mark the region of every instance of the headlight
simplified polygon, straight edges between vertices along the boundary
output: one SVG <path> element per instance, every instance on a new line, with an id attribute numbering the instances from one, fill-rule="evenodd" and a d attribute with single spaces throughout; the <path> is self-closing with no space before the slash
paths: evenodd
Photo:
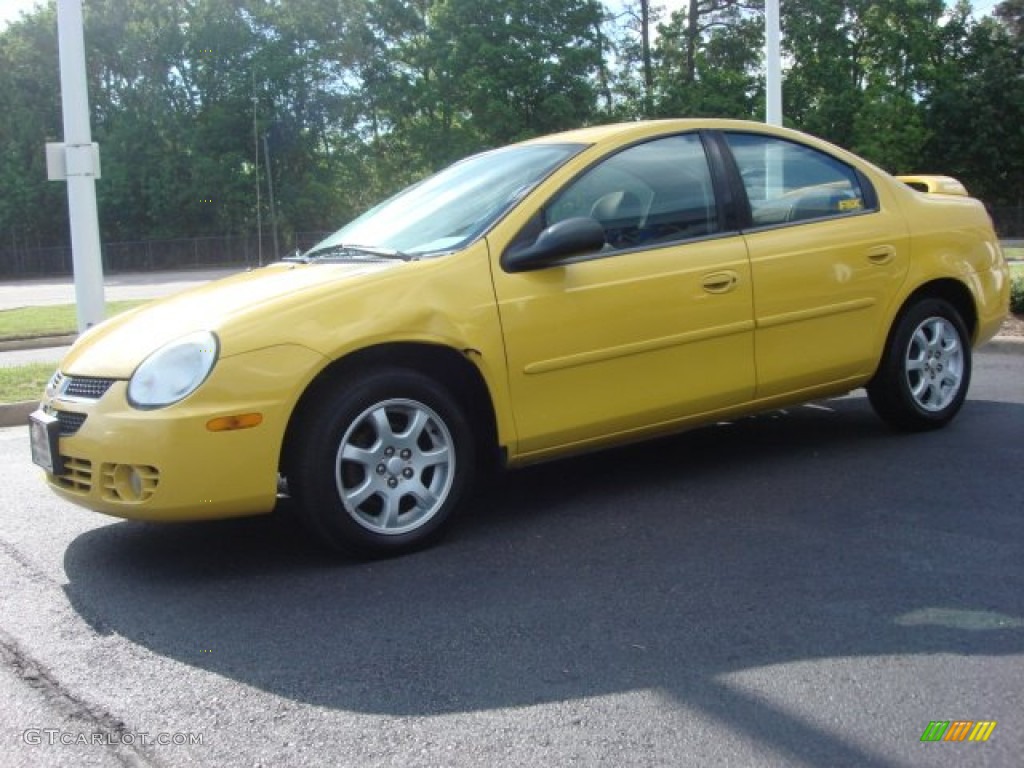
<path id="1" fill-rule="evenodd" d="M 200 331 L 189 335 L 163 346 L 143 361 L 134 372 L 129 382 L 127 393 L 129 403 L 135 408 L 148 409 L 164 407 L 182 400 L 198 388 L 210 374 L 217 360 L 219 348 L 217 337 L 212 332 Z"/>

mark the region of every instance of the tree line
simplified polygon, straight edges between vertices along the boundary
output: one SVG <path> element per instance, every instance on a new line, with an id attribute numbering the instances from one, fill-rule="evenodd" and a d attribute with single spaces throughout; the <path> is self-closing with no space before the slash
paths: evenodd
<path id="1" fill-rule="evenodd" d="M 282 250 L 297 232 L 333 230 L 386 195 L 468 153 L 537 135 L 594 123 L 674 116 L 707 116 L 763 119 L 763 0 L 689 0 L 671 14 L 650 0 L 179 0 L 90 0 L 85 5 L 85 42 L 94 140 L 102 147 L 102 178 L 97 185 L 102 239 L 109 241 L 253 233 L 258 218 L 280 230 Z M 785 122 L 860 153 L 889 171 L 954 174 L 991 206 L 1024 206 L 1024 0 L 1003 0 L 990 16 L 977 18 L 966 1 L 948 5 L 941 0 L 782 0 Z M 62 140 L 56 13 L 53 1 L 0 31 L 0 249 L 67 243 L 66 187 L 46 180 L 44 142 Z"/>

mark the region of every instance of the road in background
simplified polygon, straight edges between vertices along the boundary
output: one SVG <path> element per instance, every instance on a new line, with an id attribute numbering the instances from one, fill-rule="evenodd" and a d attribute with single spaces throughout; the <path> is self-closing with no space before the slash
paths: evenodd
<path id="1" fill-rule="evenodd" d="M 169 295 L 244 270 L 236 269 L 197 270 L 117 274 L 105 276 L 105 299 L 109 301 L 147 299 Z M 71 277 L 0 282 L 0 310 L 32 306 L 68 304 L 75 304 L 74 286 Z"/>

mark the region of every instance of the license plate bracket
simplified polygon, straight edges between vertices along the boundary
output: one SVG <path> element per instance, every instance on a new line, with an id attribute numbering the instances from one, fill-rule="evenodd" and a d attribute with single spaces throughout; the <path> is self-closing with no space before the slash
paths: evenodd
<path id="1" fill-rule="evenodd" d="M 40 409 L 32 412 L 29 416 L 30 444 L 33 463 L 41 467 L 51 474 L 62 475 L 66 473 L 63 457 L 59 453 L 60 422 L 56 417 Z"/>

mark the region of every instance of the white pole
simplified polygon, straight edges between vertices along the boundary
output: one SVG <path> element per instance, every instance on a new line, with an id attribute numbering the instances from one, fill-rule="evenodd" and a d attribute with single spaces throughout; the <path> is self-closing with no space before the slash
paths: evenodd
<path id="1" fill-rule="evenodd" d="M 78 328 L 81 333 L 105 318 L 103 278 L 95 188 L 95 179 L 98 173 L 97 157 L 92 146 L 86 78 L 83 25 L 81 0 L 57 0 L 60 70 L 69 213 Z"/>
<path id="2" fill-rule="evenodd" d="M 781 38 L 779 0 L 765 0 L 765 28 L 766 94 L 766 123 L 772 125 L 782 125 L 781 60 Z"/>
<path id="3" fill-rule="evenodd" d="M 261 210 L 259 141 L 257 119 L 257 113 L 258 97 L 256 91 L 255 69 L 253 68 L 252 72 L 253 92 L 252 98 L 253 106 L 253 119 L 255 162 L 256 190 L 256 211 L 257 233 L 258 266 L 263 267 L 262 236 L 262 225 Z"/>

